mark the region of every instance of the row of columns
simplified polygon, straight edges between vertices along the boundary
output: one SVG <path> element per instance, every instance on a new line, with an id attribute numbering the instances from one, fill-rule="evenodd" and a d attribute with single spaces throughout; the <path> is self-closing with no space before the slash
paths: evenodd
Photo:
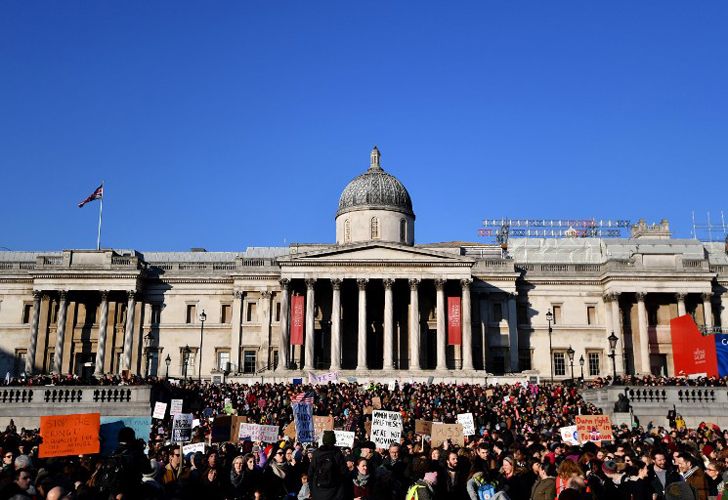
<path id="1" fill-rule="evenodd" d="M 53 373 L 58 374 L 62 373 L 62 365 L 68 304 L 68 291 L 62 289 L 59 293 L 59 305 L 57 318 L 56 339 L 52 369 Z M 103 374 L 105 359 L 108 324 L 108 299 L 109 291 L 101 290 L 101 296 L 99 331 L 94 374 L 98 376 Z M 128 301 L 122 359 L 122 369 L 131 370 L 134 329 L 134 319 L 136 300 L 136 292 L 130 289 L 127 293 Z M 25 372 L 29 375 L 33 374 L 38 340 L 41 303 L 43 291 L 34 291 L 33 315 L 30 329 L 29 346 L 26 358 Z"/>
<path id="2" fill-rule="evenodd" d="M 410 291 L 409 330 L 409 370 L 421 370 L 420 357 L 420 324 L 418 290 L 420 279 L 408 279 Z M 341 279 L 332 278 L 331 338 L 331 370 L 341 369 Z M 357 353 L 357 370 L 368 370 L 366 355 L 367 351 L 367 297 L 366 290 L 368 279 L 360 277 L 357 281 L 358 292 Z M 384 333 L 383 337 L 384 349 L 383 370 L 394 370 L 393 350 L 394 346 L 393 323 L 393 279 L 384 279 Z M 461 280 L 462 290 L 462 370 L 473 370 L 470 286 L 471 280 Z M 435 283 L 437 294 L 437 370 L 446 370 L 446 351 L 447 341 L 445 299 L 444 290 L 445 280 L 437 279 Z M 306 279 L 305 344 L 305 355 L 304 370 L 314 370 L 314 293 L 315 279 Z M 283 371 L 289 358 L 289 294 L 290 280 L 281 278 L 281 314 L 280 345 L 281 359 L 276 370 Z"/>

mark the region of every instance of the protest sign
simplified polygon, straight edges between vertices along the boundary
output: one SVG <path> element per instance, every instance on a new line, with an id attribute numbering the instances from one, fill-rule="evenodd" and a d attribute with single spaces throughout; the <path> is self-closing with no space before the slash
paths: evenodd
<path id="1" fill-rule="evenodd" d="M 291 422 L 285 427 L 284 432 L 284 436 L 286 436 L 292 439 L 296 439 L 296 432 L 295 423 Z"/>
<path id="2" fill-rule="evenodd" d="M 98 453 L 100 449 L 99 435 L 100 425 L 100 413 L 40 416 L 40 434 L 42 441 L 39 447 L 39 458 L 59 457 L 63 456 Z"/>
<path id="3" fill-rule="evenodd" d="M 122 417 L 100 416 L 100 429 L 99 433 L 100 439 L 100 453 L 105 456 L 111 455 L 119 445 L 118 436 L 119 431 L 124 427 L 128 427 L 134 430 L 137 439 L 143 439 L 145 443 L 149 441 L 150 436 L 152 417 Z"/>
<path id="4" fill-rule="evenodd" d="M 392 380 L 388 382 L 388 388 L 390 391 L 394 391 L 396 387 L 396 381 L 394 380 Z"/>
<path id="5" fill-rule="evenodd" d="M 333 430 L 334 426 L 334 420 L 333 416 L 313 416 L 314 430 L 314 434 L 317 441 L 320 441 L 322 435 L 324 430 Z"/>
<path id="6" fill-rule="evenodd" d="M 232 402 L 230 398 L 225 398 L 224 401 L 224 405 L 223 410 L 226 415 L 232 415 L 234 410 L 233 409 Z"/>
<path id="7" fill-rule="evenodd" d="M 382 407 L 381 398 L 379 397 L 373 397 L 372 400 L 372 405 L 373 409 L 381 409 Z"/>
<path id="8" fill-rule="evenodd" d="M 310 384 L 326 384 L 329 382 L 334 382 L 334 383 L 338 382 L 339 373 L 336 371 L 332 371 L 334 372 L 329 372 L 322 374 L 317 375 L 311 372 L 310 371 L 308 375 Z"/>
<path id="9" fill-rule="evenodd" d="M 487 389 L 485 392 L 486 397 L 491 398 L 489 397 L 493 397 L 494 393 L 495 392 L 491 389 Z"/>
<path id="10" fill-rule="evenodd" d="M 153 413 L 153 418 L 158 419 L 164 419 L 165 417 L 167 407 L 167 403 L 161 402 L 156 402 L 155 405 Z"/>
<path id="11" fill-rule="evenodd" d="M 365 434 L 368 436 L 372 435 L 371 434 L 371 430 L 372 424 L 371 420 L 366 420 L 364 423 L 365 430 Z"/>
<path id="12" fill-rule="evenodd" d="M 584 443 L 590 441 L 598 443 L 602 441 L 613 441 L 614 439 L 612 432 L 611 421 L 609 415 L 577 415 L 575 418 L 579 442 Z"/>
<path id="13" fill-rule="evenodd" d="M 304 403 L 293 403 L 294 420 L 296 428 L 296 439 L 301 443 L 311 443 L 315 442 L 315 437 L 312 410 L 312 405 Z"/>
<path id="14" fill-rule="evenodd" d="M 242 416 L 233 415 L 231 418 L 231 422 L 230 435 L 231 439 L 236 439 L 239 433 L 240 425 L 241 423 L 245 423 L 248 421 L 247 416 Z"/>
<path id="15" fill-rule="evenodd" d="M 431 435 L 432 429 L 432 421 L 421 420 L 419 419 L 415 421 L 415 433 L 422 435 Z"/>
<path id="16" fill-rule="evenodd" d="M 186 457 L 189 453 L 193 454 L 197 452 L 205 453 L 205 443 L 195 443 L 191 444 L 185 445 L 182 448 L 182 455 Z"/>
<path id="17" fill-rule="evenodd" d="M 231 439 L 230 431 L 232 423 L 232 416 L 217 416 L 212 423 L 211 428 L 211 442 L 223 442 L 230 441 Z"/>
<path id="18" fill-rule="evenodd" d="M 579 445 L 577 426 L 573 425 L 571 426 L 561 427 L 560 432 L 562 441 L 570 445 Z"/>
<path id="19" fill-rule="evenodd" d="M 250 423 L 241 423 L 239 428 L 238 437 L 239 440 L 249 440 L 255 442 L 259 441 L 262 442 L 272 443 L 278 440 L 278 426 L 272 425 L 262 425 Z"/>
<path id="20" fill-rule="evenodd" d="M 172 443 L 178 444 L 191 441 L 193 414 L 188 414 L 180 413 L 175 415 L 174 414 L 172 425 Z"/>
<path id="21" fill-rule="evenodd" d="M 353 448 L 354 444 L 355 434 L 354 432 L 339 430 L 333 430 L 334 434 L 335 432 L 336 441 L 335 445 L 342 448 L 345 447 Z M 319 437 L 319 444 L 323 446 L 323 432 Z"/>
<path id="22" fill-rule="evenodd" d="M 457 414 L 457 422 L 463 426 L 463 436 L 470 436 L 475 435 L 475 428 L 473 415 L 474 414 L 470 413 Z"/>
<path id="23" fill-rule="evenodd" d="M 370 437 L 377 448 L 388 448 L 390 444 L 399 442 L 402 432 L 402 423 L 401 416 L 398 412 L 379 410 L 374 410 L 372 420 Z"/>
<path id="24" fill-rule="evenodd" d="M 193 419 L 192 426 L 193 429 L 199 427 L 201 424 L 199 419 Z"/>
<path id="25" fill-rule="evenodd" d="M 183 411 L 183 400 L 181 399 L 173 399 L 171 400 L 170 409 L 170 415 L 175 416 L 173 415 L 181 414 Z"/>
<path id="26" fill-rule="evenodd" d="M 459 446 L 464 446 L 464 441 L 463 428 L 461 424 L 451 424 L 433 423 L 432 428 L 431 441 L 431 445 L 433 448 L 438 447 L 447 440 L 450 439 L 453 444 L 457 444 Z"/>
<path id="27" fill-rule="evenodd" d="M 364 409 L 364 415 L 368 415 L 372 414 L 373 410 L 373 407 L 371 406 L 366 406 Z"/>

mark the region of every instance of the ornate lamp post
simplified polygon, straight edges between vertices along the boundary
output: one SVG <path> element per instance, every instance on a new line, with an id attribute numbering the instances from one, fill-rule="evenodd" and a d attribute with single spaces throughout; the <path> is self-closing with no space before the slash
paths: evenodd
<path id="1" fill-rule="evenodd" d="M 168 379 L 169 372 L 169 368 L 171 363 L 171 358 L 169 354 L 169 352 L 165 359 L 166 369 L 166 377 L 164 378 Z"/>
<path id="2" fill-rule="evenodd" d="M 191 351 L 188 345 L 187 344 L 183 350 L 183 379 L 187 379 L 189 360 Z"/>
<path id="3" fill-rule="evenodd" d="M 616 380 L 616 351 L 615 351 L 618 340 L 618 337 L 612 331 L 608 339 L 610 349 L 610 353 L 608 356 L 612 359 L 613 377 L 612 384 L 614 384 Z"/>
<path id="4" fill-rule="evenodd" d="M 571 378 L 572 383 L 574 379 L 574 371 L 573 373 L 574 365 L 574 358 L 575 352 L 571 346 L 568 347 L 567 353 L 569 360 L 570 364 Z"/>
<path id="5" fill-rule="evenodd" d="M 585 360 L 583 354 L 581 354 L 579 360 L 581 374 L 580 372 L 580 381 L 583 382 L 584 380 L 584 368 Z"/>
<path id="6" fill-rule="evenodd" d="M 550 380 L 552 384 L 554 377 L 553 362 L 552 339 L 552 326 L 551 326 L 553 319 L 553 314 L 551 310 L 548 310 L 545 316 L 547 320 L 548 324 L 549 348 L 550 370 Z"/>
<path id="7" fill-rule="evenodd" d="M 201 324 L 200 335 L 200 342 L 198 354 L 199 360 L 198 365 L 198 382 L 202 381 L 201 380 L 202 356 L 202 355 L 204 324 L 206 320 L 206 314 L 204 308 L 199 315 L 199 319 Z"/>

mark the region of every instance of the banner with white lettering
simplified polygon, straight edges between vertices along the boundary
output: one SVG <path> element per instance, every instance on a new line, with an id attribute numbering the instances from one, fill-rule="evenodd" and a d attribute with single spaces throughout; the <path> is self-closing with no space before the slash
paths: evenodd
<path id="1" fill-rule="evenodd" d="M 402 432 L 402 422 L 400 413 L 392 411 L 374 410 L 372 416 L 371 439 L 374 443 L 376 448 L 388 448 L 391 443 L 399 443 Z"/>

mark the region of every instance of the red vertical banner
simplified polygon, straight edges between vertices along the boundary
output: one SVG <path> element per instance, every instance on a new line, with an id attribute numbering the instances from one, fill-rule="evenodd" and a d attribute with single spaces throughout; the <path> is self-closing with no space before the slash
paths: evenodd
<path id="1" fill-rule="evenodd" d="M 461 297 L 448 297 L 448 345 L 460 345 L 462 337 L 461 330 Z"/>
<path id="2" fill-rule="evenodd" d="M 304 315 L 304 295 L 293 295 L 291 298 L 291 314 L 290 337 L 290 345 L 303 345 Z"/>
<path id="3" fill-rule="evenodd" d="M 711 335 L 702 335 L 693 319 L 690 315 L 684 315 L 673 319 L 670 321 L 675 376 L 705 373 L 709 376 L 718 376 L 718 371 L 715 344 L 715 338 Z"/>

